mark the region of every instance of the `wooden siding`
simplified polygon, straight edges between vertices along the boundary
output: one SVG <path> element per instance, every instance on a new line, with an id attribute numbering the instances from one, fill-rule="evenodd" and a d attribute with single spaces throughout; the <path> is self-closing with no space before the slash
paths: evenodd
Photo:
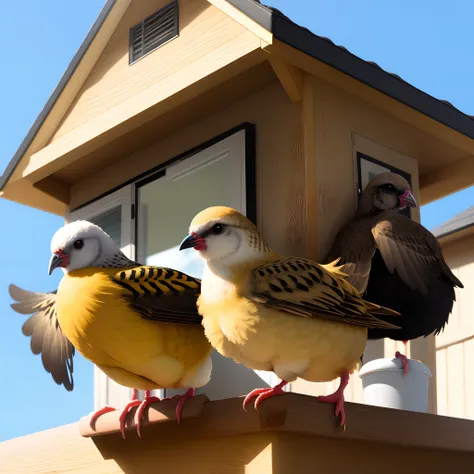
<path id="1" fill-rule="evenodd" d="M 169 0 L 151 0 L 144 2 L 133 2 L 127 11 L 101 56 L 78 95 L 65 118 L 51 140 L 53 142 L 78 127 L 112 110 L 150 88 L 159 85 L 161 90 L 167 90 L 171 83 L 179 82 L 179 73 L 190 74 L 187 70 L 212 57 L 224 45 L 233 43 L 238 44 L 243 48 L 250 43 L 255 47 L 260 47 L 260 39 L 205 0 L 179 0 L 179 37 L 151 53 L 134 64 L 129 66 L 129 29 L 134 25 L 167 4 Z"/>
<path id="2" fill-rule="evenodd" d="M 472 363 L 474 359 L 474 319 L 473 315 L 474 301 L 474 239 L 473 235 L 467 235 L 465 238 L 451 241 L 443 246 L 443 251 L 448 264 L 464 285 L 464 289 L 456 291 L 456 301 L 448 324 L 444 331 L 436 338 L 437 394 L 437 413 L 442 415 L 474 419 L 474 379 L 472 375 Z"/>

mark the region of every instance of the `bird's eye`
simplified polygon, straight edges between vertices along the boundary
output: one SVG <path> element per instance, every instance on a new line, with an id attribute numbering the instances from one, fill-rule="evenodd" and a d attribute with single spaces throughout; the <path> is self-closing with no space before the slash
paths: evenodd
<path id="1" fill-rule="evenodd" d="M 392 192 L 395 191 L 395 187 L 391 184 L 384 184 L 386 185 L 382 186 L 384 190 L 388 192 Z"/>
<path id="2" fill-rule="evenodd" d="M 81 240 L 78 240 L 74 241 L 73 245 L 74 249 L 75 249 L 79 250 L 83 248 L 84 244 L 83 240 L 79 239 Z"/>
<path id="3" fill-rule="evenodd" d="M 212 232 L 214 235 L 218 235 L 222 233 L 224 229 L 224 225 L 219 223 L 217 224 L 215 224 L 212 228 Z"/>

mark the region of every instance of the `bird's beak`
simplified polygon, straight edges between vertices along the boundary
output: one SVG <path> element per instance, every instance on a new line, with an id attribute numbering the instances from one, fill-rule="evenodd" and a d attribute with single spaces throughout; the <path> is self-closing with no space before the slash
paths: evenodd
<path id="1" fill-rule="evenodd" d="M 66 267 L 68 263 L 68 256 L 66 255 L 61 251 L 58 252 L 53 254 L 51 258 L 49 263 L 48 274 L 51 275 L 51 274 L 56 268 L 61 267 Z"/>
<path id="2" fill-rule="evenodd" d="M 410 207 L 416 207 L 417 205 L 415 198 L 411 192 L 411 191 L 407 189 L 404 194 L 399 197 L 400 206 L 401 208 Z"/>
<path id="3" fill-rule="evenodd" d="M 181 243 L 179 249 L 180 251 L 186 249 L 191 248 L 202 251 L 207 249 L 206 240 L 201 236 L 194 232 L 193 232 L 187 236 Z"/>

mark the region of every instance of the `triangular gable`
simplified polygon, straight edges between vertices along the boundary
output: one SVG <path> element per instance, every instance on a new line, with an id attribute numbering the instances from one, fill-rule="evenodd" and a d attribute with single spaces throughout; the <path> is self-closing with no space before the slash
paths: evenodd
<path id="1" fill-rule="evenodd" d="M 59 158 L 63 158 L 76 148 L 83 145 L 176 92 L 203 77 L 261 47 L 263 37 L 263 44 L 271 43 L 271 34 L 252 20 L 245 21 L 245 16 L 225 1 L 218 6 L 206 0 L 179 0 L 180 30 L 179 37 L 133 64 L 128 65 L 129 31 L 131 27 L 170 2 L 170 0 L 115 0 L 107 3 L 87 38 L 49 102 L 10 164 L 0 183 L 1 190 L 7 182 L 22 178 L 35 182 L 49 176 L 50 169 L 37 172 L 44 162 L 60 168 Z M 188 70 L 187 74 L 177 80 L 161 84 L 160 80 L 181 67 Z M 74 136 L 68 135 L 74 130 Z"/>

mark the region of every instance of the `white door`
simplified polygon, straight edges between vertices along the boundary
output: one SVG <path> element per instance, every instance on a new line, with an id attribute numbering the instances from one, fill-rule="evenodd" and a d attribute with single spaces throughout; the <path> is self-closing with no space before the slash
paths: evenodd
<path id="1" fill-rule="evenodd" d="M 181 240 L 187 235 L 189 223 L 196 214 L 207 207 L 215 205 L 224 205 L 232 207 L 245 214 L 246 209 L 245 154 L 245 132 L 241 131 L 178 163 L 169 167 L 154 180 L 137 185 L 137 260 L 146 264 L 172 267 L 199 278 L 202 277 L 203 264 L 194 249 L 178 250 Z M 267 373 L 258 374 L 213 352 L 213 370 L 211 382 L 197 392 L 204 393 L 211 399 L 218 399 L 241 395 L 257 387 L 267 386 L 271 379 L 271 374 Z M 180 392 L 166 390 L 166 397 Z"/>
<path id="2" fill-rule="evenodd" d="M 112 237 L 125 255 L 131 259 L 135 258 L 134 233 L 134 227 L 132 219 L 132 208 L 134 196 L 134 186 L 129 185 L 94 202 L 70 213 L 66 218 L 66 222 L 81 220 L 87 220 L 96 224 Z M 130 400 L 131 394 L 131 389 L 120 385 L 111 380 L 98 368 L 94 366 L 94 410 L 98 409 L 106 405 L 118 407 L 122 406 Z"/>

